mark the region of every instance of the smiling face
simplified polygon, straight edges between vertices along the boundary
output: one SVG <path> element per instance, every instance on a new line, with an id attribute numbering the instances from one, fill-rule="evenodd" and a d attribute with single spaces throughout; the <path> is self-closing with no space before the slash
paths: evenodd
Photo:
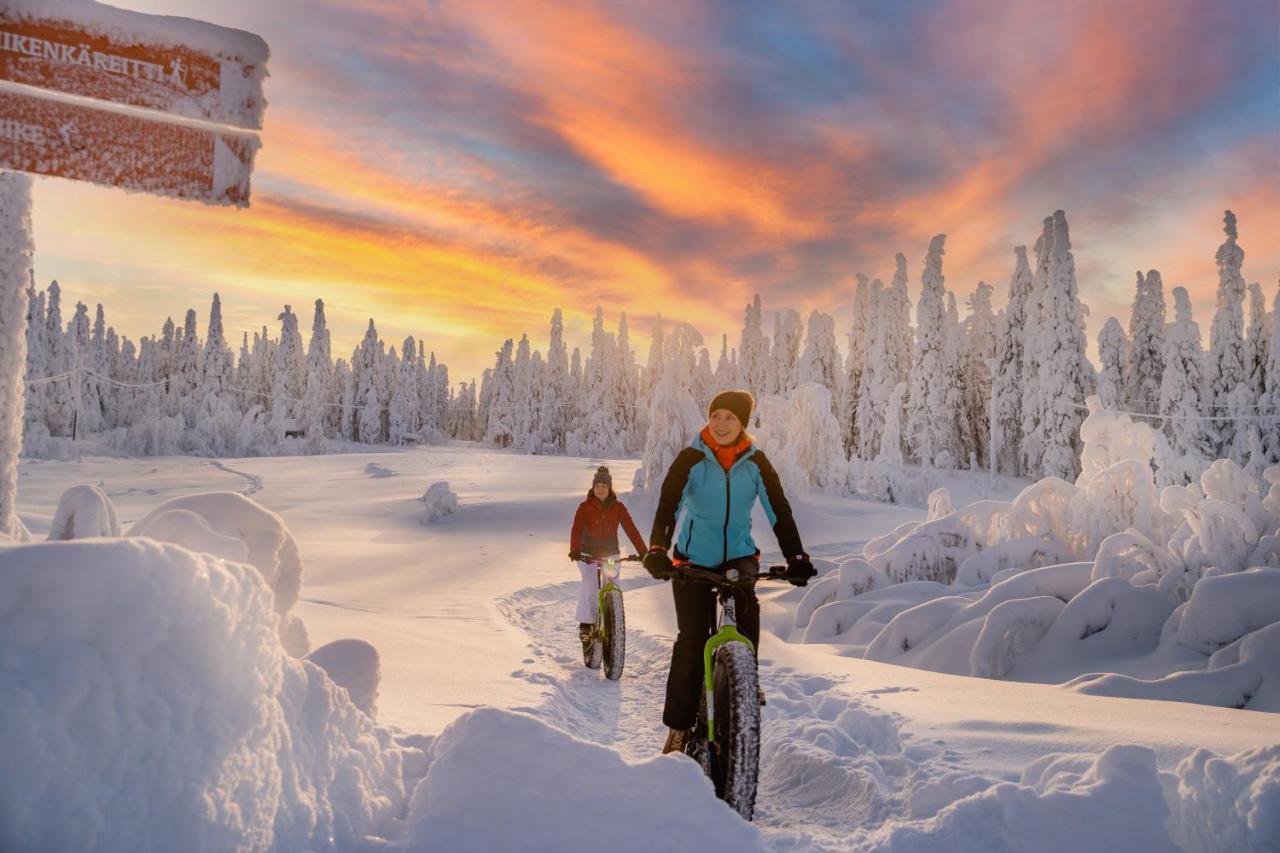
<path id="1" fill-rule="evenodd" d="M 734 413 L 727 409 L 716 409 L 711 412 L 708 423 L 709 431 L 716 442 L 724 446 L 736 444 L 745 428 Z"/>
<path id="2" fill-rule="evenodd" d="M 598 482 L 593 485 L 593 493 L 598 500 L 603 501 L 608 497 L 611 488 L 606 484 L 602 482 Z"/>

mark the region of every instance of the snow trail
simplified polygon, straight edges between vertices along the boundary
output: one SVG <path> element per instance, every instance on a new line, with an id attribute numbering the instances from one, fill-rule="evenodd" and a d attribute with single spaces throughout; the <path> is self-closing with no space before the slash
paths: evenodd
<path id="1" fill-rule="evenodd" d="M 261 477 L 241 470 L 234 469 L 217 459 L 207 461 L 209 466 L 224 472 L 244 479 L 248 486 L 239 493 L 245 496 L 251 496 L 262 490 L 264 483 Z"/>
<path id="2" fill-rule="evenodd" d="M 769 701 L 762 713 L 761 769 L 754 823 L 765 831 L 771 850 L 848 850 L 853 836 L 862 836 L 892 821 L 932 815 L 930 801 L 950 802 L 942 793 L 961 783 L 971 791 L 983 790 L 995 781 L 967 772 L 964 758 L 939 743 L 916 741 L 900 728 L 900 716 L 879 710 L 832 679 L 770 665 L 766 647 L 760 678 Z M 633 762 L 658 753 L 667 730 L 660 722 L 672 639 L 646 631 L 633 617 L 628 620 L 626 667 L 621 681 L 611 682 L 583 666 L 574 620 L 577 581 L 527 587 L 496 601 L 499 612 L 529 637 L 530 655 L 513 675 L 542 689 L 542 704 L 517 708 L 588 741 L 612 747 Z M 621 585 L 627 594 L 650 585 L 647 579 L 624 578 Z"/>

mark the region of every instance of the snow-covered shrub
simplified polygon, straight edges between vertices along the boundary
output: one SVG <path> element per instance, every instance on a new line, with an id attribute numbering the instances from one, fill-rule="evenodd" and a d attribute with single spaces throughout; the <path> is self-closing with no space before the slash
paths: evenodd
<path id="1" fill-rule="evenodd" d="M 980 677 L 1000 679 L 1008 675 L 1020 657 L 1038 644 L 1065 606 L 1059 598 L 1052 596 L 1034 596 L 1007 600 L 1000 603 L 982 620 L 982 627 L 969 654 L 969 674 Z"/>
<path id="2" fill-rule="evenodd" d="M 376 718 L 376 705 L 380 680 L 380 659 L 376 648 L 368 642 L 357 639 L 341 639 L 326 644 L 310 652 L 305 659 L 323 669 L 333 682 L 346 690 L 352 702 L 372 718 Z"/>
<path id="3" fill-rule="evenodd" d="M 297 543 L 281 517 L 245 496 L 230 492 L 212 492 L 177 498 L 163 503 L 130 528 L 128 536 L 151 536 L 153 528 L 160 535 L 182 540 L 183 545 L 194 545 L 208 538 L 204 527 L 178 533 L 174 519 L 164 519 L 164 515 L 174 510 L 185 510 L 203 518 L 206 527 L 223 537 L 241 540 L 246 550 L 244 561 L 259 570 L 274 596 L 275 611 L 279 615 L 282 640 L 298 640 L 298 628 L 289 629 L 290 612 L 298 599 L 302 581 L 303 563 Z M 287 646 L 291 654 L 305 654 L 307 649 L 290 642 Z M 220 552 L 225 554 L 227 545 L 220 540 L 213 540 Z"/>
<path id="4" fill-rule="evenodd" d="M 373 478 L 385 478 L 397 476 L 397 472 L 382 465 L 376 462 L 370 462 L 365 467 L 363 473 L 367 476 Z"/>
<path id="5" fill-rule="evenodd" d="M 120 535 L 120 527 L 113 504 L 103 490 L 93 485 L 77 485 L 66 490 L 59 500 L 48 537 L 48 541 L 63 541 L 93 537 Z"/>
<path id="6" fill-rule="evenodd" d="M 887 623 L 901 612 L 947 592 L 945 585 L 930 581 L 920 581 L 900 584 L 886 585 L 848 600 L 835 600 L 816 608 L 802 638 L 805 643 L 841 642 L 853 646 L 864 646 L 870 643 Z"/>
<path id="7" fill-rule="evenodd" d="M 944 488 L 938 488 L 928 495 L 926 521 L 932 521 L 949 514 L 954 511 L 952 500 L 949 491 Z"/>
<path id="8" fill-rule="evenodd" d="M 999 573 L 1010 569 L 1027 570 L 1071 561 L 1074 557 L 1062 544 L 1049 537 L 1027 537 L 1001 541 L 967 558 L 959 565 L 954 583 L 958 586 L 975 587 L 993 583 L 995 576 Z"/>
<path id="9" fill-rule="evenodd" d="M 1178 644 L 1205 654 L 1210 654 L 1255 630 L 1280 621 L 1280 569 L 1261 568 L 1240 573 L 1223 574 L 1204 578 L 1197 583 L 1181 617 L 1176 636 Z"/>
<path id="10" fill-rule="evenodd" d="M 395 838 L 408 802 L 403 769 L 409 752 L 356 707 L 320 668 L 288 656 L 278 640 L 274 595 L 259 572 L 248 566 L 146 539 L 129 538 L 37 544 L 0 550 L 0 645 L 6 656 L 0 682 L 0 848 L 7 850 L 281 850 L 356 849 L 372 838 Z"/>
<path id="11" fill-rule="evenodd" d="M 836 571 L 825 571 L 820 564 L 828 561 L 813 560 L 815 567 L 819 572 L 819 577 L 811 581 L 796 608 L 793 621 L 796 628 L 803 628 L 807 626 L 814 611 L 832 601 L 849 600 L 887 584 L 887 579 L 862 558 L 851 558 L 837 565 Z"/>
<path id="12" fill-rule="evenodd" d="M 425 505 L 423 519 L 424 523 L 432 522 L 457 511 L 458 505 L 458 497 L 450 488 L 447 481 L 439 481 L 434 483 L 427 489 L 422 498 Z"/>

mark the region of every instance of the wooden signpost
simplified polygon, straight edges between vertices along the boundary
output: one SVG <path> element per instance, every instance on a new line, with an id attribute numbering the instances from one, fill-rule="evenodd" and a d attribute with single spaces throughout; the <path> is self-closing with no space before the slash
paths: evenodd
<path id="1" fill-rule="evenodd" d="M 0 536 L 17 537 L 21 530 L 16 511 L 17 460 L 21 447 L 26 306 L 24 293 L 32 268 L 30 178 L 25 173 L 53 176 L 216 205 L 248 206 L 252 170 L 265 103 L 262 90 L 268 56 L 267 44 L 256 35 L 189 19 L 138 13 L 87 0 L 0 0 L 0 171 L 0 203 Z"/>

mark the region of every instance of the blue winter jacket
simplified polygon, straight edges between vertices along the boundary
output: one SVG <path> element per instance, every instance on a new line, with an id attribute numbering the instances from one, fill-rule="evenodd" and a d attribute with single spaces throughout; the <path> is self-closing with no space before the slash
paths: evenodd
<path id="1" fill-rule="evenodd" d="M 679 510 L 684 513 L 675 542 L 675 556 L 700 566 L 717 567 L 735 558 L 757 555 L 759 551 L 751 535 L 751 511 L 758 497 L 772 526 L 784 556 L 789 559 L 804 552 L 793 515 L 776 471 L 763 452 L 752 445 L 742 451 L 727 472 L 700 435 L 673 462 L 663 482 L 649 545 L 670 548 Z"/>

